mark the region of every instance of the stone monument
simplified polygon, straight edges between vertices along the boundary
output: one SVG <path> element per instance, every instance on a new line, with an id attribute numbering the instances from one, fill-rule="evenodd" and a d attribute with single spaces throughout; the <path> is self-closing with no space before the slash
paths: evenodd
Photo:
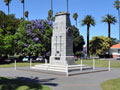
<path id="1" fill-rule="evenodd" d="M 84 68 L 90 68 L 85 65 L 82 65 L 82 63 L 79 65 L 75 65 L 75 60 L 73 54 L 73 46 L 72 31 L 70 19 L 69 17 L 70 15 L 69 13 L 61 12 L 60 12 L 55 15 L 55 21 L 53 29 L 53 33 L 51 42 L 52 46 L 51 44 L 51 50 L 50 63 L 48 64 L 49 63 L 35 65 L 35 66 L 30 68 L 35 69 L 47 70 L 54 71 L 65 72 L 68 77 L 68 74 L 69 70 L 73 70 L 78 69 L 82 70 Z"/>
<path id="2" fill-rule="evenodd" d="M 71 26 L 70 17 L 69 19 L 70 14 L 68 13 L 62 12 L 60 12 L 56 14 L 55 17 L 55 21 L 53 29 L 52 41 L 50 42 L 52 43 L 50 60 L 50 65 L 58 65 L 65 66 L 66 64 L 70 65 L 74 65 L 75 63 L 74 57 L 73 54 L 73 44 L 72 33 Z"/>

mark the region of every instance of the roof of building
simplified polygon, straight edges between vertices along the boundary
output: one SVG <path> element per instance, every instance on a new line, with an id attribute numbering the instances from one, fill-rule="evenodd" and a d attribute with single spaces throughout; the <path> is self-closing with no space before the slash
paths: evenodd
<path id="1" fill-rule="evenodd" d="M 114 45 L 110 48 L 120 48 L 120 42 L 119 44 Z"/>

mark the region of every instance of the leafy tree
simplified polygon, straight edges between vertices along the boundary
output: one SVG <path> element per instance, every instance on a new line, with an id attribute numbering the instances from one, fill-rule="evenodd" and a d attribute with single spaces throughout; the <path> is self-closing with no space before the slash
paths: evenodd
<path id="1" fill-rule="evenodd" d="M 24 18 L 25 8 L 25 4 L 24 0 L 20 0 L 23 5 L 23 20 Z"/>
<path id="2" fill-rule="evenodd" d="M 93 54 L 100 55 L 104 55 L 108 53 L 110 47 L 111 39 L 107 37 L 103 36 L 96 36 L 91 39 L 93 40 L 90 40 L 90 53 Z"/>
<path id="3" fill-rule="evenodd" d="M 28 17 L 29 13 L 27 10 L 24 14 L 24 15 L 27 19 L 28 21 L 29 19 Z"/>
<path id="4" fill-rule="evenodd" d="M 50 52 L 51 47 L 47 47 L 50 46 L 51 46 L 51 41 L 52 29 L 50 21 L 38 20 L 33 20 L 29 22 L 25 22 L 21 23 L 20 27 L 18 28 L 18 32 L 16 34 L 16 38 L 15 40 L 17 41 L 16 46 L 18 47 L 17 50 L 18 54 L 21 53 L 25 55 L 27 55 L 31 56 L 32 54 L 36 56 L 36 55 L 40 55 L 45 56 L 46 54 L 46 53 Z"/>
<path id="5" fill-rule="evenodd" d="M 119 27 L 119 41 L 120 39 L 120 1 L 118 0 L 117 0 L 114 2 L 114 6 L 118 11 L 118 15 Z"/>
<path id="6" fill-rule="evenodd" d="M 10 35 L 11 34 L 15 34 L 16 31 L 20 22 L 20 20 L 15 18 L 15 15 L 6 15 L 4 12 L 0 11 L 0 28 L 3 29 L 3 33 L 1 34 L 5 35 L 8 34 Z"/>
<path id="7" fill-rule="evenodd" d="M 111 38 L 111 45 L 114 45 L 120 43 L 120 41 L 119 40 L 115 38 Z"/>
<path id="8" fill-rule="evenodd" d="M 20 20 L 15 18 L 15 16 L 13 15 L 6 15 L 4 12 L 0 11 L 0 42 L 1 40 L 0 47 L 0 51 L 1 55 L 6 55 L 7 57 L 8 53 L 10 56 L 12 54 L 13 55 L 15 50 L 14 49 L 14 39 L 13 41 L 14 37 L 13 35 L 17 32 L 16 31 L 20 22 Z"/>
<path id="9" fill-rule="evenodd" d="M 72 37 L 73 35 L 73 52 L 77 57 L 79 53 L 80 55 L 83 49 L 83 45 L 85 44 L 84 39 L 82 35 L 80 35 L 79 30 L 79 29 L 74 26 L 72 26 L 72 30 L 73 34 Z"/>
<path id="10" fill-rule="evenodd" d="M 29 37 L 27 37 L 26 26 L 29 22 L 25 21 L 22 21 L 19 26 L 14 36 L 14 40 L 15 46 L 16 54 L 22 54 L 24 50 L 23 50 L 25 47 L 25 42 L 29 42 Z"/>
<path id="11" fill-rule="evenodd" d="M 45 56 L 46 56 L 46 54 L 51 52 L 51 44 L 52 28 L 51 23 L 50 21 L 38 20 L 31 20 L 33 21 L 21 23 L 19 28 L 18 29 L 17 33 L 15 35 L 16 49 L 18 54 L 20 53 L 25 55 L 29 55 L 30 56 L 32 54 L 36 56 L 38 55 Z M 78 52 L 81 52 L 83 48 L 84 42 L 84 41 L 83 37 L 79 34 L 79 30 L 74 26 L 72 27 L 73 33 L 73 44 L 75 56 Z"/>
<path id="12" fill-rule="evenodd" d="M 0 29 L 0 56 L 2 55 L 4 48 L 3 49 L 4 46 L 4 42 L 3 44 L 4 40 L 4 37 L 2 33 L 3 31 L 4 30 Z"/>
<path id="13" fill-rule="evenodd" d="M 73 17 L 76 22 L 76 27 L 77 25 L 77 21 L 78 15 L 79 14 L 75 13 L 74 12 Z"/>
<path id="14" fill-rule="evenodd" d="M 9 11 L 9 5 L 11 1 L 12 0 L 4 0 L 4 1 L 8 7 L 8 16 L 9 14 L 10 9 Z"/>
<path id="15" fill-rule="evenodd" d="M 115 24 L 117 22 L 115 17 L 109 14 L 107 14 L 105 18 L 104 16 L 102 22 L 108 23 L 108 37 L 111 38 L 111 24 Z"/>
<path id="16" fill-rule="evenodd" d="M 82 21 L 82 26 L 87 25 L 87 57 L 89 57 L 89 30 L 91 26 L 95 26 L 95 22 L 94 18 L 90 15 L 87 15 Z"/>

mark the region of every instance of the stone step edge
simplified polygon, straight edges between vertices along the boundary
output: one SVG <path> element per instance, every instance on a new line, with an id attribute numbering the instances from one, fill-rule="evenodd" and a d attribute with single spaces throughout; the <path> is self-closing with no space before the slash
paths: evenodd
<path id="1" fill-rule="evenodd" d="M 33 69 L 37 69 L 44 70 L 53 71 L 66 72 L 66 70 L 64 70 L 52 69 L 42 68 L 30 67 Z"/>

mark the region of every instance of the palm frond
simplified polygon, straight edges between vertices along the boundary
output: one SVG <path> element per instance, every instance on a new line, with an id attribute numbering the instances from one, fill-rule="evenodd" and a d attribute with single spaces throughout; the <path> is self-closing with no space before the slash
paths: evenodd
<path id="1" fill-rule="evenodd" d="M 24 4 L 24 0 L 20 0 L 22 4 L 23 2 Z"/>
<path id="2" fill-rule="evenodd" d="M 78 15 L 79 14 L 75 13 L 74 12 L 73 17 L 76 21 L 78 17 Z"/>
<path id="3" fill-rule="evenodd" d="M 116 0 L 113 5 L 114 5 L 114 7 L 118 10 L 120 7 L 120 1 L 118 0 Z"/>
<path id="4" fill-rule="evenodd" d="M 24 14 L 24 16 L 28 18 L 28 16 L 29 12 L 27 10 Z"/>
<path id="5" fill-rule="evenodd" d="M 82 21 L 82 25 L 81 23 L 82 26 L 87 25 L 92 26 L 90 25 L 95 26 L 96 24 L 95 19 L 90 15 L 89 15 L 85 16 L 85 17 Z"/>
<path id="6" fill-rule="evenodd" d="M 109 14 L 108 14 L 104 17 L 102 17 L 102 22 L 113 24 L 115 24 L 117 22 L 116 17 L 113 16 Z"/>

